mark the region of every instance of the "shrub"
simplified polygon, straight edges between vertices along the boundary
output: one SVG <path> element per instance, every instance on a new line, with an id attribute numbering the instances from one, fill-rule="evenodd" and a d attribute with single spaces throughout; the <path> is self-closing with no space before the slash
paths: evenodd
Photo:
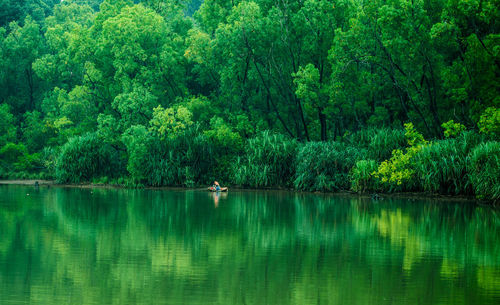
<path id="1" fill-rule="evenodd" d="M 444 131 L 444 136 L 447 138 L 451 137 L 455 137 L 459 135 L 461 133 L 466 130 L 466 127 L 463 125 L 459 123 L 456 123 L 452 120 L 442 124 L 441 126 L 443 127 Z"/>
<path id="2" fill-rule="evenodd" d="M 379 181 L 383 189 L 387 191 L 404 191 L 415 190 L 418 185 L 415 177 L 414 160 L 414 156 L 428 143 L 419 132 L 414 127 L 412 123 L 407 123 L 405 126 L 405 138 L 410 146 L 404 151 L 400 149 L 396 149 L 394 150 L 390 159 L 382 162 L 379 166 L 376 172 L 373 173 L 374 177 Z"/>
<path id="3" fill-rule="evenodd" d="M 414 126 L 413 123 L 409 122 L 411 123 L 406 123 L 404 124 L 405 130 L 405 138 L 406 138 L 409 145 L 412 146 L 423 145 L 427 143 L 422 134 L 417 131 Z"/>
<path id="4" fill-rule="evenodd" d="M 41 154 L 39 153 L 36 153 L 32 154 L 25 154 L 19 157 L 17 161 L 14 165 L 16 171 L 25 171 L 31 173 L 35 171 L 39 171 L 42 169 L 44 169 L 42 160 L 41 159 Z"/>
<path id="5" fill-rule="evenodd" d="M 240 155 L 244 152 L 243 147 L 244 142 L 239 133 L 233 131 L 233 128 L 222 119 L 215 116 L 210 120 L 210 129 L 203 132 L 205 139 L 208 139 L 213 148 L 212 152 L 214 155 L 216 168 L 214 168 L 216 176 L 219 181 L 229 178 L 230 174 L 228 175 L 231 171 L 235 160 L 235 156 Z"/>
<path id="6" fill-rule="evenodd" d="M 238 158 L 234 164 L 232 172 L 233 172 L 232 179 L 235 184 L 253 187 L 274 186 L 284 186 L 289 185 L 294 174 L 294 158 L 296 153 L 297 143 L 295 140 L 291 139 L 286 136 L 265 131 L 257 137 L 248 140 L 245 150 L 245 154 L 243 158 Z"/>
<path id="7" fill-rule="evenodd" d="M 358 148 L 341 143 L 335 142 L 310 142 L 301 147 L 297 155 L 296 172 L 294 183 L 295 188 L 300 190 L 319 191 L 327 191 L 344 190 L 349 189 L 349 183 L 348 174 L 355 163 L 363 153 Z"/>
<path id="8" fill-rule="evenodd" d="M 470 180 L 475 193 L 478 198 L 499 200 L 500 196 L 500 143 L 496 141 L 493 141 L 480 144 L 470 152 L 469 156 L 470 160 Z"/>
<path id="9" fill-rule="evenodd" d="M 29 150 L 30 152 L 36 151 L 40 151 L 44 146 L 47 142 L 48 139 L 55 136 L 54 132 L 49 132 L 45 126 L 41 113 L 37 111 L 33 111 L 31 112 L 25 112 L 24 117 L 23 127 L 22 129 L 24 142 Z"/>
<path id="10" fill-rule="evenodd" d="M 488 107 L 481 116 L 478 125 L 480 132 L 488 135 L 493 137 L 497 139 L 500 137 L 500 108 Z"/>
<path id="11" fill-rule="evenodd" d="M 0 162 L 1 178 L 15 178 L 15 173 L 24 173 L 25 177 L 24 178 L 33 176 L 35 172 L 39 172 L 45 168 L 42 161 L 41 154 L 39 153 L 29 154 L 24 144 L 6 143 L 0 150 Z"/>
<path id="12" fill-rule="evenodd" d="M 414 146 L 409 148 L 405 151 L 398 149 L 393 151 L 392 157 L 388 160 L 382 162 L 378 167 L 377 171 L 373 173 L 374 177 L 380 182 L 383 189 L 390 192 L 397 191 L 408 191 L 415 190 L 417 185 L 415 177 L 415 171 L 413 165 L 413 158 L 418 151 L 423 147 L 421 146 Z"/>
<path id="13" fill-rule="evenodd" d="M 69 140 L 61 149 L 60 155 L 57 159 L 56 170 L 56 177 L 58 182 L 65 183 L 63 182 L 78 183 L 84 181 L 90 181 L 93 177 L 108 176 L 112 176 L 120 173 L 121 169 L 118 154 L 111 146 L 102 142 L 95 133 L 89 133 L 82 136 L 74 137 Z"/>
<path id="14" fill-rule="evenodd" d="M 349 176 L 351 180 L 351 189 L 357 192 L 364 192 L 377 189 L 377 182 L 373 174 L 377 170 L 378 166 L 377 162 L 374 160 L 361 160 L 356 162 L 353 168 L 352 168 Z"/>
<path id="15" fill-rule="evenodd" d="M 6 163 L 12 165 L 17 162 L 20 157 L 27 154 L 27 150 L 23 143 L 17 144 L 9 142 L 2 147 L 0 149 L 0 160 L 1 160 Z"/>

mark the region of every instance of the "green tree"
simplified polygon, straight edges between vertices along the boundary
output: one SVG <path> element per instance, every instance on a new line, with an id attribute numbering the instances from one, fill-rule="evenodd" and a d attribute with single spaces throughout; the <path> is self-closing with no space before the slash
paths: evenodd
<path id="1" fill-rule="evenodd" d="M 36 58 L 44 52 L 45 42 L 38 23 L 28 16 L 25 20 L 23 27 L 15 22 L 11 23 L 9 27 L 9 32 L 0 42 L 2 46 L 2 55 L 5 61 L 2 65 L 4 69 L 0 85 L 4 90 L 0 93 L 1 99 L 6 100 L 16 114 L 35 109 L 40 98 L 40 81 L 34 72 L 32 65 Z"/>
<path id="2" fill-rule="evenodd" d="M 8 104 L 0 104 L 0 116 L 3 120 L 0 120 L 0 148 L 8 142 L 15 141 L 16 137 L 17 129 L 15 124 L 16 122 L 14 115 L 10 113 Z"/>

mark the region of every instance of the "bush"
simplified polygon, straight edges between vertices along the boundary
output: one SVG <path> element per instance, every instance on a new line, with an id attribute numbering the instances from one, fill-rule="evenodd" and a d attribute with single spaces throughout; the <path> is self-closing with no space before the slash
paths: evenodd
<path id="1" fill-rule="evenodd" d="M 379 166 L 377 170 L 373 175 L 379 181 L 382 188 L 383 189 L 390 192 L 395 191 L 410 191 L 418 188 L 418 184 L 415 176 L 414 161 L 414 156 L 428 143 L 418 131 L 414 127 L 412 123 L 407 123 L 405 126 L 405 137 L 409 146 L 406 150 L 396 149 L 392 152 L 392 157 L 388 160 L 382 162 Z"/>
<path id="2" fill-rule="evenodd" d="M 373 174 L 377 170 L 378 166 L 377 162 L 374 160 L 361 160 L 356 162 L 349 175 L 351 182 L 351 188 L 353 191 L 360 192 L 372 191 L 377 189 L 377 182 Z"/>
<path id="3" fill-rule="evenodd" d="M 212 152 L 216 161 L 213 165 L 217 166 L 213 170 L 212 174 L 219 181 L 228 179 L 232 170 L 235 161 L 235 157 L 244 153 L 243 146 L 244 142 L 240 135 L 231 128 L 231 126 L 218 117 L 214 116 L 210 121 L 210 129 L 204 132 L 205 140 L 207 138 L 212 147 Z"/>
<path id="4" fill-rule="evenodd" d="M 488 135 L 498 140 L 500 136 L 500 108 L 488 107 L 481 116 L 478 125 L 480 132 Z"/>
<path id="5" fill-rule="evenodd" d="M 470 162 L 470 181 L 477 197 L 484 199 L 489 199 L 498 200 L 500 197 L 500 143 L 495 141 L 480 144 L 470 152 L 469 156 Z"/>
<path id="6" fill-rule="evenodd" d="M 423 146 L 411 146 L 405 151 L 397 149 L 393 151 L 392 157 L 388 160 L 384 161 L 379 165 L 377 170 L 373 175 L 380 183 L 382 189 L 389 192 L 398 191 L 411 191 L 416 190 L 418 184 L 415 177 L 414 162 L 413 158 Z"/>
<path id="7" fill-rule="evenodd" d="M 295 188 L 300 190 L 317 191 L 328 191 L 345 190 L 349 189 L 350 185 L 348 177 L 349 172 L 356 162 L 364 152 L 355 147 L 336 142 L 310 142 L 301 147 L 297 155 L 296 176 L 294 182 Z"/>
<path id="8" fill-rule="evenodd" d="M 121 173 L 121 166 L 117 152 L 109 145 L 102 142 L 95 133 L 89 133 L 82 136 L 74 137 L 69 140 L 62 148 L 56 164 L 56 177 L 59 183 L 69 182 L 72 183 L 77 183 L 85 181 L 89 181 L 93 178 L 103 176 L 113 176 Z"/>
<path id="9" fill-rule="evenodd" d="M 0 166 L 2 174 L 0 175 L 4 178 L 12 178 L 15 172 L 22 172 L 26 174 L 26 175 L 30 175 L 37 171 L 37 172 L 44 168 L 39 153 L 29 154 L 24 144 L 17 144 L 9 142 L 3 146 L 0 150 Z"/>
<path id="10" fill-rule="evenodd" d="M 254 187 L 286 186 L 290 184 L 294 174 L 294 158 L 296 153 L 297 143 L 295 140 L 291 139 L 286 136 L 265 131 L 259 136 L 248 140 L 245 150 L 245 156 L 242 158 L 238 158 L 233 167 L 233 171 L 232 179 L 235 184 Z"/>
<path id="11" fill-rule="evenodd" d="M 463 124 L 457 123 L 456 124 L 453 120 L 449 120 L 451 121 L 446 122 L 441 125 L 444 130 L 444 135 L 446 138 L 455 137 L 457 136 L 466 130 L 466 128 Z"/>
<path id="12" fill-rule="evenodd" d="M 4 161 L 4 162 L 12 165 L 13 164 L 18 161 L 19 158 L 27 154 L 27 150 L 24 144 L 17 144 L 9 142 L 2 147 L 0 149 L 0 160 Z"/>

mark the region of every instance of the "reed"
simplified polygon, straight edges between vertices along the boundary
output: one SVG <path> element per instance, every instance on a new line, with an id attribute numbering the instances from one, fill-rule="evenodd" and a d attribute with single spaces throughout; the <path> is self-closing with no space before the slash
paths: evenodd
<path id="1" fill-rule="evenodd" d="M 414 167 L 418 185 L 421 190 L 437 193 L 446 194 L 465 194 L 470 193 L 467 172 L 467 154 L 461 148 L 459 141 L 455 139 L 444 140 L 427 145 L 417 152 L 413 159 L 413 167 Z"/>
<path id="2" fill-rule="evenodd" d="M 299 190 L 318 191 L 326 191 L 347 190 L 350 186 L 348 174 L 355 163 L 365 152 L 357 148 L 344 143 L 334 142 L 311 142 L 301 146 L 297 154 L 296 169 L 296 173 L 294 183 L 294 187 Z"/>
<path id="3" fill-rule="evenodd" d="M 413 158 L 413 167 L 415 171 L 418 186 L 420 190 L 443 194 L 459 194 L 468 195 L 473 194 L 473 192 L 469 177 L 469 153 L 480 143 L 484 140 L 484 136 L 478 134 L 473 132 L 463 132 L 455 138 L 440 140 L 424 146 L 417 152 Z"/>
<path id="4" fill-rule="evenodd" d="M 102 142 L 95 133 L 88 133 L 81 136 L 71 138 L 66 144 L 62 146 L 61 151 L 56 162 L 56 178 L 58 182 L 64 183 L 66 182 L 75 183 L 91 181 L 95 177 L 107 176 L 112 177 L 121 172 L 122 165 L 120 163 L 120 159 L 115 150 L 109 145 Z"/>
<path id="5" fill-rule="evenodd" d="M 237 158 L 232 169 L 232 182 L 238 185 L 254 187 L 288 186 L 294 174 L 294 163 L 297 145 L 296 141 L 283 135 L 265 131 L 258 136 L 247 141 L 244 156 Z"/>
<path id="6" fill-rule="evenodd" d="M 470 167 L 470 174 L 469 178 L 475 193 L 478 198 L 496 200 L 500 199 L 500 142 L 496 141 L 489 141 L 491 142 L 481 143 L 469 153 Z"/>
<path id="7" fill-rule="evenodd" d="M 405 137 L 405 131 L 402 129 L 395 129 L 383 128 L 374 133 L 367 147 L 367 157 L 380 162 L 386 160 L 390 158 L 392 153 L 394 149 L 400 149 L 408 146 L 407 141 Z"/>
<path id="8" fill-rule="evenodd" d="M 354 166 L 351 170 L 349 176 L 351 183 L 351 190 L 358 192 L 364 192 L 377 190 L 378 182 L 372 174 L 377 170 L 378 166 L 377 162 L 374 160 L 361 160 L 356 162 Z"/>

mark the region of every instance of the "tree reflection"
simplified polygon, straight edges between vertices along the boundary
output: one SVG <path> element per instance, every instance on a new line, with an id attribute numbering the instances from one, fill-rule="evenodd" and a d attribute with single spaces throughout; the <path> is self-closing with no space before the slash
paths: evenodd
<path id="1" fill-rule="evenodd" d="M 278 192 L 246 192 L 220 196 L 216 204 L 214 194 L 194 191 L 179 191 L 42 188 L 28 196 L 26 187 L 1 186 L 0 219 L 0 301 L 46 304 L 74 303 L 91 304 L 211 303 L 228 304 L 372 304 L 387 303 L 388 298 L 396 303 L 440 302 L 493 304 L 500 296 L 499 228 L 500 220 L 497 214 L 488 208 L 455 203 L 396 199 L 387 199 L 375 202 L 363 198 Z"/>

